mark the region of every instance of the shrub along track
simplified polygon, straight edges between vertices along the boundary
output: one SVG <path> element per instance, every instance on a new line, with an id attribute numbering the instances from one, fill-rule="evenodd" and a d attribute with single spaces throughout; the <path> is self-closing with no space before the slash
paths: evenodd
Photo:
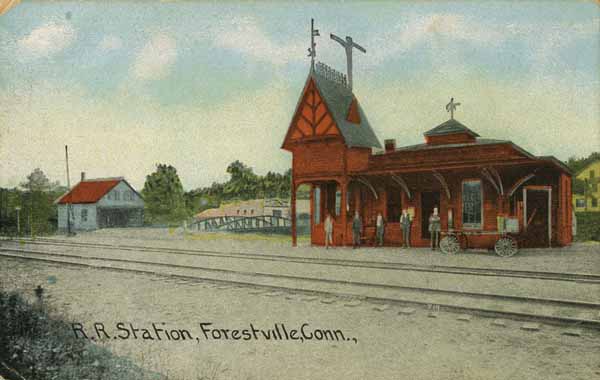
<path id="1" fill-rule="evenodd" d="M 363 299 L 368 302 L 407 305 L 436 305 L 444 310 L 516 319 L 531 320 L 556 324 L 576 325 L 600 329 L 600 304 L 592 302 L 517 296 L 414 287 L 291 275 L 245 271 L 122 259 L 56 253 L 20 248 L 10 248 L 2 247 L 0 257 L 49 263 L 62 266 L 66 265 L 92 268 L 96 269 L 153 275 L 168 278 L 202 282 L 207 281 L 241 286 L 258 287 L 294 293 L 310 293 L 325 296 L 337 296 Z M 165 253 L 173 253 L 171 249 L 129 247 L 128 249 L 146 252 Z M 315 259 L 319 265 L 337 266 L 349 263 L 343 260 L 339 264 L 328 259 Z M 360 262 L 349 265 L 379 269 L 379 266 L 370 266 Z M 120 246 L 101 245 L 100 248 L 125 249 Z M 182 252 L 176 251 L 180 254 L 198 254 L 194 252 Z M 81 247 L 92 248 L 90 244 L 82 244 Z M 268 259 L 277 260 L 282 258 L 275 256 Z M 550 278 L 524 277 L 545 280 Z M 528 311 L 532 308 L 544 313 Z M 571 276 L 563 281 L 574 281 Z M 240 254 L 243 258 L 247 258 L 248 254 Z M 371 265 L 387 265 L 379 262 Z M 412 270 L 405 267 L 398 270 Z M 474 275 L 494 275 L 489 273 L 481 274 Z"/>

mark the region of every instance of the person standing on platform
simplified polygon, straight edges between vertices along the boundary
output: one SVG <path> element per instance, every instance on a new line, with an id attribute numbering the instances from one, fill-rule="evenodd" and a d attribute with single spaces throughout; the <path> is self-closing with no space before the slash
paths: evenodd
<path id="1" fill-rule="evenodd" d="M 381 212 L 378 212 L 376 220 L 376 231 L 377 243 L 379 246 L 383 246 L 384 238 L 385 222 Z"/>
<path id="2" fill-rule="evenodd" d="M 362 227 L 362 222 L 359 215 L 358 211 L 356 211 L 353 220 L 352 226 L 353 244 L 353 248 L 361 247 L 360 246 Z"/>
<path id="3" fill-rule="evenodd" d="M 410 239 L 411 225 L 412 221 L 410 216 L 407 212 L 407 209 L 403 209 L 402 214 L 400 218 L 400 222 L 402 230 L 403 236 L 403 246 L 406 248 L 410 248 Z"/>
<path id="4" fill-rule="evenodd" d="M 429 229 L 431 236 L 431 246 L 432 250 L 436 250 L 439 245 L 439 238 L 441 227 L 440 218 L 438 214 L 438 208 L 434 206 L 433 213 L 429 218 Z"/>
<path id="5" fill-rule="evenodd" d="M 325 244 L 327 250 L 330 246 L 328 245 L 333 245 L 332 234 L 333 236 L 333 224 L 331 216 L 328 212 L 325 221 L 325 227 L 324 225 L 325 231 Z"/>

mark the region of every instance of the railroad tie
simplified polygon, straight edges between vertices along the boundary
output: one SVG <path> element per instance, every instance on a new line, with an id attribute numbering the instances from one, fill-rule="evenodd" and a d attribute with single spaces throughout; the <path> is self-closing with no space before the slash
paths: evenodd
<path id="1" fill-rule="evenodd" d="M 398 313 L 398 314 L 407 315 L 413 314 L 415 311 L 415 309 L 414 308 L 406 307 L 405 308 L 401 308 Z"/>
<path id="2" fill-rule="evenodd" d="M 529 331 L 539 331 L 540 329 L 540 325 L 537 323 L 524 323 L 521 327 L 522 330 Z"/>
<path id="3" fill-rule="evenodd" d="M 562 335 L 581 337 L 580 336 L 582 335 L 582 331 L 579 329 L 568 329 L 564 331 L 563 330 Z"/>
<path id="4" fill-rule="evenodd" d="M 382 312 L 388 309 L 389 307 L 389 305 L 388 304 L 384 304 L 382 305 L 378 305 L 373 308 L 374 310 Z"/>

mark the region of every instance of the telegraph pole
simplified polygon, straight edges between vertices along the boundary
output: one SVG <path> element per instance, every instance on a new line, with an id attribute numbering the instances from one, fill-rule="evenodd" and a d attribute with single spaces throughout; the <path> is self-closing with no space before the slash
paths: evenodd
<path id="1" fill-rule="evenodd" d="M 71 205 L 68 198 L 67 199 L 66 205 L 67 209 L 67 236 L 71 236 L 71 223 L 70 219 L 71 211 Z M 67 183 L 68 191 L 70 191 L 71 190 L 70 185 L 69 166 L 68 155 L 68 147 L 69 146 L 65 145 L 66 168 L 67 179 Z"/>
<path id="2" fill-rule="evenodd" d="M 20 236 L 20 212 L 21 208 L 20 206 L 16 206 L 15 208 L 17 215 L 17 236 Z"/>

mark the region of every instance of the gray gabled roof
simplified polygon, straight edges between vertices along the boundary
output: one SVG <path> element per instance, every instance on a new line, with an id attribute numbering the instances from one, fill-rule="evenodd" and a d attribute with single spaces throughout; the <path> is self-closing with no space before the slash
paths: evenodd
<path id="1" fill-rule="evenodd" d="M 359 102 L 358 109 L 360 116 L 360 124 L 352 123 L 346 120 L 348 112 L 354 96 L 351 90 L 344 85 L 325 78 L 316 71 L 312 71 L 310 75 L 314 80 L 317 87 L 326 105 L 333 116 L 335 122 L 343 136 L 347 147 L 370 147 L 381 148 L 380 143 L 375 134 Z"/>
<path id="2" fill-rule="evenodd" d="M 465 126 L 461 123 L 454 119 L 449 119 L 449 120 L 428 131 L 423 134 L 426 136 L 436 136 L 452 134 L 459 133 L 466 133 L 474 137 L 479 137 L 479 135 Z"/>

